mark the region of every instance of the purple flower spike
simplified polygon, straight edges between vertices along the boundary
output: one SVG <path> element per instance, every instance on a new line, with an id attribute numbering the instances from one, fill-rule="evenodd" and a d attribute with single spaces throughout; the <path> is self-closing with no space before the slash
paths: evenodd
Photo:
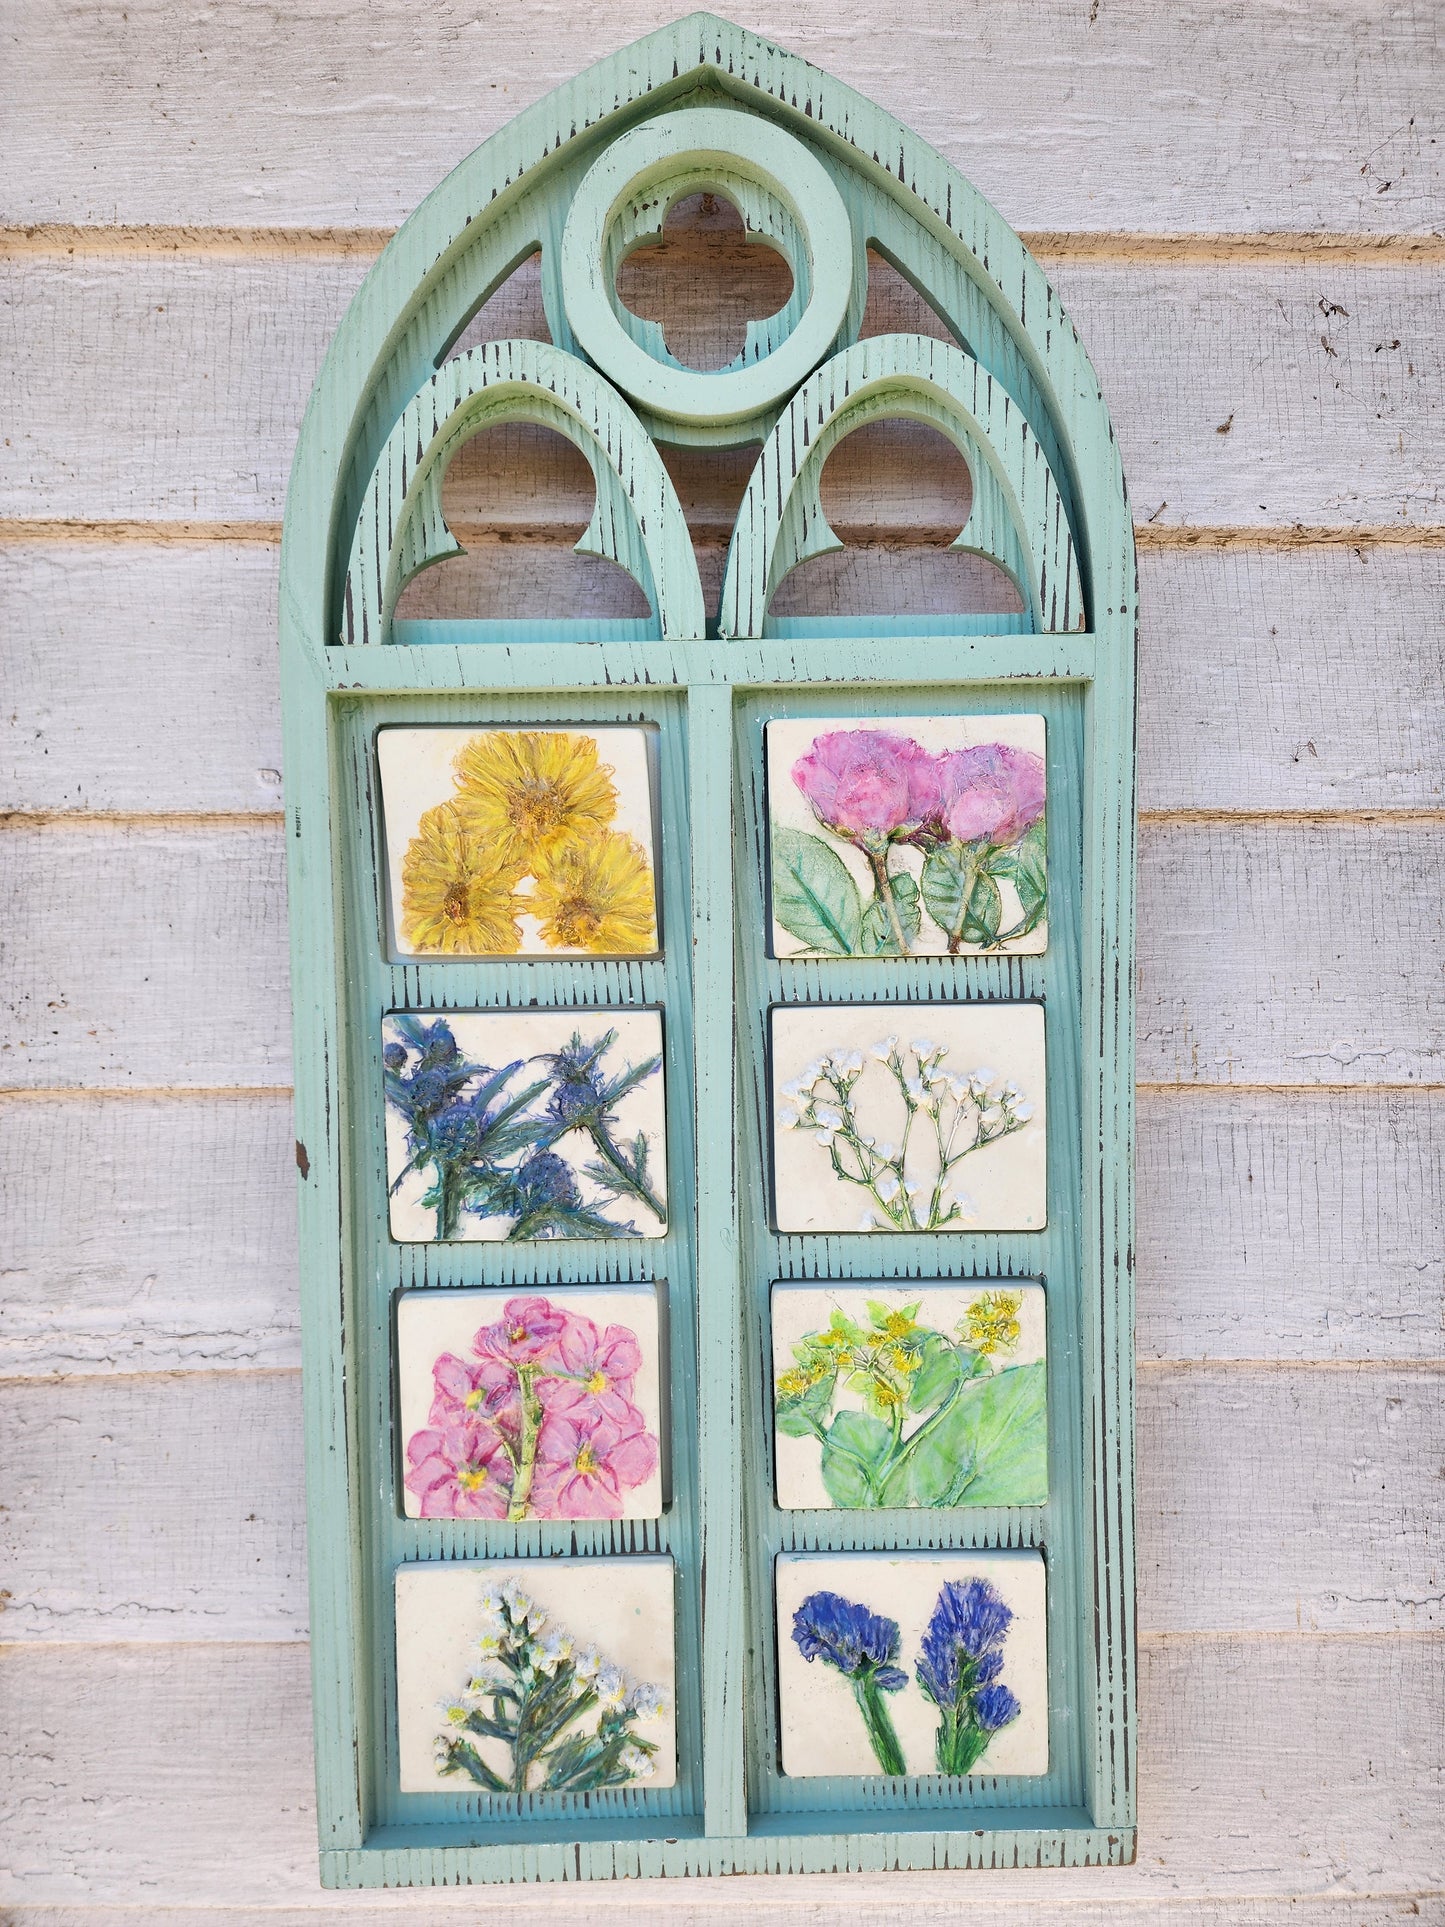
<path id="1" fill-rule="evenodd" d="M 1001 1668 L 1001 1648 L 1014 1614 L 989 1581 L 977 1577 L 966 1582 L 954 1581 L 944 1584 L 922 1642 L 923 1655 L 918 1665 L 918 1679 L 926 1694 L 940 1706 L 952 1704 L 957 1694 L 961 1669 L 966 1671 L 968 1686 L 992 1683 Z"/>
<path id="2" fill-rule="evenodd" d="M 900 1691 L 907 1683 L 906 1674 L 893 1663 L 899 1651 L 900 1635 L 898 1623 L 829 1591 L 811 1594 L 794 1614 L 793 1638 L 806 1660 L 820 1658 L 850 1678 L 865 1668 L 872 1668 L 878 1685 L 887 1691 Z"/>
<path id="3" fill-rule="evenodd" d="M 881 850 L 889 841 L 911 834 L 939 811 L 941 797 L 939 761 L 911 739 L 885 731 L 853 730 L 827 733 L 815 739 L 809 752 L 793 764 L 792 778 L 823 825 L 866 848 Z"/>
<path id="4" fill-rule="evenodd" d="M 1015 843 L 1044 812 L 1045 804 L 1045 767 L 1042 758 L 1031 752 L 1000 744 L 988 744 L 950 753 L 942 759 L 941 817 L 944 827 L 957 841 L 999 847 Z"/>

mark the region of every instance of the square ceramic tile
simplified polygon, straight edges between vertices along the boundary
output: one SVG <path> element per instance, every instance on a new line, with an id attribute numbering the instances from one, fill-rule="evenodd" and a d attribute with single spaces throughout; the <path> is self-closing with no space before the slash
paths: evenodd
<path id="1" fill-rule="evenodd" d="M 766 727 L 772 955 L 849 957 L 1044 952 L 1047 942 L 1045 719 L 1038 714 L 771 721 Z"/>
<path id="2" fill-rule="evenodd" d="M 1041 1775 L 1048 1770 L 1046 1568 L 1037 1552 L 783 1554 L 775 1561 L 782 1771 L 794 1776 L 913 1774 Z"/>
<path id="3" fill-rule="evenodd" d="M 637 1557 L 405 1565 L 395 1574 L 397 1717 L 402 1792 L 585 1793 L 611 1786 L 668 1787 L 676 1781 L 674 1571 L 668 1557 Z M 551 1736 L 538 1746 L 535 1736 L 544 1719 Z"/>
<path id="4" fill-rule="evenodd" d="M 892 1232 L 1042 1229 L 1046 1219 L 1045 1063 L 1044 1011 L 1037 1003 L 886 1004 L 774 1007 L 771 1016 L 775 1225 L 781 1232 Z"/>
<path id="5" fill-rule="evenodd" d="M 1046 1320 L 1043 1287 L 1003 1280 L 980 1285 L 943 1283 L 826 1285 L 783 1283 L 774 1286 L 771 1300 L 777 1503 L 782 1509 L 1041 1505 L 1047 1498 Z"/>
<path id="6" fill-rule="evenodd" d="M 654 794 L 655 728 L 550 724 L 508 728 L 390 727 L 378 731 L 377 746 L 384 817 L 392 955 L 408 957 L 571 956 L 650 956 L 658 953 Z"/>
<path id="7" fill-rule="evenodd" d="M 405 1510 L 407 1517 L 507 1519 L 655 1518 L 662 1512 L 660 1354 L 657 1287 L 649 1285 L 404 1292 L 397 1303 L 397 1360 Z"/>
<path id="8" fill-rule="evenodd" d="M 582 1009 L 389 1014 L 382 1024 L 391 1235 L 399 1241 L 662 1237 L 666 1227 L 666 1153 L 661 1011 L 654 1010 Z"/>

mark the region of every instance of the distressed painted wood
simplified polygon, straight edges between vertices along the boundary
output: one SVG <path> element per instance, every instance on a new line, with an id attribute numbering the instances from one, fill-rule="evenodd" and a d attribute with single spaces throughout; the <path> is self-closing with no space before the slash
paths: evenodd
<path id="1" fill-rule="evenodd" d="M 770 1870 L 1129 1861 L 1135 1851 L 1131 1245 L 1134 557 L 1117 444 L 1081 343 L 1017 238 L 938 156 L 828 78 L 711 16 L 691 16 L 561 90 L 463 163 L 396 236 L 343 318 L 310 402 L 288 490 L 280 596 L 293 967 L 318 1810 L 324 1879 L 356 1886 Z M 973 1263 L 1078 1281 L 1050 1299 L 1061 1355 L 1078 1365 L 1051 1374 L 1053 1460 L 1045 1512 L 982 1511 L 968 1523 L 973 1544 L 1049 1544 L 1046 1721 L 1021 1780 L 801 1781 L 778 1769 L 769 1574 L 773 1556 L 810 1541 L 775 1513 L 761 1467 L 757 1322 L 772 1277 L 937 1261 L 921 1237 L 865 1260 L 836 1239 L 775 1237 L 762 1198 L 761 1066 L 767 1001 L 819 995 L 812 964 L 767 970 L 759 894 L 761 723 L 766 715 L 908 715 L 908 682 L 943 712 L 1041 711 L 1051 762 L 1050 946 L 1043 959 L 918 962 L 915 995 L 1043 997 L 1051 1037 L 1048 1230 L 979 1237 Z M 655 1263 L 671 1300 L 673 1505 L 657 1522 L 559 1529 L 399 1519 L 394 1502 L 390 1293 L 412 1281 L 494 1283 L 535 1275 L 535 1259 L 508 1246 L 408 1251 L 384 1211 L 377 1022 L 388 1007 L 492 1005 L 662 1003 L 670 1116 L 668 1221 L 654 1253 L 616 1253 L 622 1277 Z M 389 721 L 470 721 L 482 701 L 495 721 L 648 722 L 658 730 L 665 952 L 660 964 L 389 965 L 379 949 L 372 740 Z M 678 1772 L 576 1801 L 523 1797 L 504 1817 L 487 1791 L 427 1791 L 395 1738 L 406 1675 L 388 1611 L 395 1568 L 417 1561 L 630 1551 L 666 1554 L 676 1575 Z M 656 628 L 530 627 L 390 618 L 406 579 L 452 547 L 440 485 L 442 457 L 498 403 L 502 414 L 560 428 L 588 454 L 600 501 L 581 546 L 621 561 L 650 597 Z M 960 540 L 1019 583 L 1025 619 L 868 617 L 864 625 L 767 641 L 766 605 L 790 562 L 821 550 L 820 460 L 848 426 L 888 414 L 939 425 L 972 461 L 973 497 Z M 680 365 L 612 289 L 613 264 L 697 188 L 714 188 L 790 256 L 795 287 L 782 318 L 754 325 L 736 362 L 702 376 Z M 572 358 L 583 351 L 630 397 L 658 442 L 749 440 L 816 364 L 784 418 L 802 488 L 793 505 L 767 448 L 738 526 L 715 646 L 701 640 L 701 587 L 673 488 L 620 402 Z M 852 346 L 867 307 L 860 263 L 870 239 L 968 345 L 894 335 Z M 447 355 L 517 260 L 537 250 L 551 347 L 518 340 Z M 865 1551 L 937 1539 L 932 1517 L 898 1527 L 850 1513 L 830 1527 L 831 1543 Z M 596 1259 L 573 1243 L 548 1267 L 562 1283 L 595 1276 Z M 888 987 L 846 965 L 824 994 L 870 998 Z M 816 383 L 821 435 L 812 469 L 797 454 Z M 734 1159 L 717 1148 L 737 1117 Z"/>
<path id="2" fill-rule="evenodd" d="M 1425 1822 L 1440 1774 L 1439 1637 L 1304 1636 L 1147 1641 L 1141 1647 L 1141 1821 L 1147 1848 L 1136 1868 L 955 1873 L 929 1868 L 912 1875 L 840 1875 L 814 1868 L 749 1881 L 744 1898 L 761 1919 L 808 1903 L 810 1927 L 856 1904 L 864 1920 L 907 1895 L 909 1905 L 991 1920 L 994 1907 L 1029 1907 L 1031 1922 L 1067 1922 L 1075 1904 L 1133 1904 L 1125 1919 L 1147 1921 L 1161 1902 L 1212 1896 L 1228 1905 L 1203 1919 L 1234 1927 L 1232 1908 L 1281 1897 L 1267 1925 L 1337 1917 L 1312 1911 L 1323 1897 L 1379 1894 L 1386 1868 L 1392 1893 L 1422 1895 L 1412 1921 L 1432 1919 L 1439 1841 Z M 46 1729 L 45 1774 L 26 1763 L 4 1787 L 10 1863 L 3 1897 L 24 1924 L 29 1906 L 151 1906 L 162 1880 L 172 1906 L 201 1909 L 292 1908 L 315 1920 L 344 1911 L 315 1889 L 313 1807 L 308 1764 L 307 1653 L 297 1645 L 0 1649 L 3 1689 L 18 1732 Z M 735 1919 L 740 1897 L 736 1879 L 606 1885 L 586 1905 L 586 1919 L 614 1919 Z M 455 1903 L 468 1920 L 548 1923 L 569 1900 L 514 1889 L 429 1895 L 428 1919 Z M 367 1921 L 385 1895 L 345 1901 Z M 178 1773 L 177 1763 L 205 1755 L 210 1771 Z M 251 1847 L 236 1855 L 230 1830 L 242 1827 Z M 1339 1690 L 1319 1692 L 1326 1671 Z"/>
<path id="3" fill-rule="evenodd" d="M 1140 849 L 1139 1078 L 1148 1084 L 1315 1086 L 1432 1085 L 1442 1081 L 1437 954 L 1442 914 L 1440 834 L 1433 817 L 1382 820 L 1146 821 Z M 284 950 L 283 836 L 278 826 L 248 822 L 22 823 L 0 834 L 14 888 L 15 915 L 0 931 L 6 1038 L 0 1049 L 0 1088 L 284 1087 L 294 1075 L 286 1021 L 288 975 Z M 101 927 L 135 932 L 113 956 L 77 949 L 51 913 L 56 902 L 85 902 Z"/>
<path id="4" fill-rule="evenodd" d="M 1445 1366 L 1189 1364 L 1145 1368 L 1139 1377 L 1139 1623 L 1144 1635 L 1323 1632 L 1338 1634 L 1445 1631 L 1438 1471 L 1445 1444 Z M 0 1586 L 6 1593 L 5 1639 L 31 1644 L 305 1639 L 307 1628 L 300 1382 L 293 1372 L 191 1372 L 155 1383 L 140 1375 L 0 1383 L 0 1440 L 10 1489 L 0 1524 Z M 108 1499 L 80 1534 L 64 1494 L 102 1483 Z M 1259 1585 L 1260 1547 L 1271 1552 L 1268 1587 Z M 226 1441 L 246 1439 L 244 1476 Z"/>
<path id="5" fill-rule="evenodd" d="M 1062 261 L 1050 270 L 1058 294 L 1098 363 L 1128 471 L 1136 520 L 1151 527 L 1440 529 L 1445 516 L 1436 480 L 1445 460 L 1445 326 L 1428 269 L 1366 260 L 1321 265 L 1190 262 Z M 287 470 L 313 372 L 368 264 L 363 258 L 106 252 L 97 258 L 20 254 L 0 262 L 8 353 L 30 370 L 0 449 L 0 517 L 275 524 L 283 511 Z M 489 506 L 503 525 L 530 524 L 537 514 L 525 493 Z M 926 505 L 894 496 L 890 519 L 937 526 Z M 591 514 L 591 496 L 577 492 L 578 530 Z M 715 532 L 725 542 L 730 513 Z"/>
<path id="6" fill-rule="evenodd" d="M 878 9 L 798 0 L 782 16 L 759 6 L 745 18 L 910 124 L 1023 229 L 1162 233 L 1432 234 L 1438 231 L 1441 161 L 1426 129 L 1443 81 L 1439 48 L 1418 15 L 1333 0 L 1311 10 L 1309 31 L 1292 8 L 1237 0 L 1132 10 L 1013 0 L 947 25 L 900 3 Z M 46 16 L 21 16 L 11 35 L 16 162 L 2 202 L 6 221 L 392 227 L 471 149 L 560 82 L 658 24 L 657 12 L 635 0 L 608 6 L 544 0 L 524 14 L 477 13 L 451 0 L 419 17 L 399 0 L 371 9 L 364 36 L 338 0 L 305 0 L 274 21 L 230 0 L 192 21 L 179 41 L 165 0 L 137 0 L 117 16 L 68 0 Z M 83 130 L 103 123 L 112 133 L 103 175 Z"/>
<path id="7" fill-rule="evenodd" d="M 1139 1094 L 1138 1349 L 1141 1361 L 1422 1362 L 1445 1358 L 1445 1108 L 1438 1091 L 1161 1089 Z M 0 1100 L 0 1207 L 10 1228 L 0 1378 L 296 1368 L 300 1354 L 295 1218 L 287 1197 L 295 1153 L 289 1088 L 264 1092 L 31 1097 Z M 1186 1476 L 1179 1442 L 1165 1436 L 1157 1444 L 1171 1476 Z M 161 1209 L 156 1173 L 191 1173 Z M 91 1174 L 79 1197 L 68 1183 L 73 1162 Z"/>
<path id="8" fill-rule="evenodd" d="M 1140 553 L 1140 810 L 1259 812 L 1439 809 L 1445 802 L 1445 667 L 1431 632 L 1445 594 L 1445 550 L 1335 545 L 1325 547 L 1146 549 Z M 33 812 L 271 812 L 280 807 L 279 672 L 275 649 L 276 549 L 266 544 L 47 542 L 0 542 L 0 592 L 29 645 L 7 665 L 13 708 L 0 739 L 0 808 Z M 613 567 L 570 553 L 582 522 L 567 530 L 533 524 L 528 541 L 500 541 L 467 526 L 468 554 L 423 576 L 404 600 L 409 613 L 626 619 L 644 612 L 634 585 Z M 932 549 L 852 541 L 805 600 L 814 616 L 847 616 L 890 603 L 941 614 L 958 559 Z M 717 593 L 724 550 L 716 545 L 702 556 L 704 586 Z M 510 486 L 526 495 L 527 470 L 512 469 Z M 171 700 L 154 701 L 161 676 Z"/>

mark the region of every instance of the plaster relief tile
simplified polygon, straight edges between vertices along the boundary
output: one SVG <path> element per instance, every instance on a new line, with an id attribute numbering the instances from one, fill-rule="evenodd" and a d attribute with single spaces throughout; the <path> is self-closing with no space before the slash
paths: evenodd
<path id="1" fill-rule="evenodd" d="M 1041 1505 L 1047 1498 L 1046 1319 L 1042 1286 L 1003 1281 L 984 1284 L 775 1284 L 771 1297 L 777 1504 L 782 1509 Z"/>
<path id="2" fill-rule="evenodd" d="M 775 1225 L 782 1232 L 898 1232 L 1042 1229 L 1046 1221 L 1045 1046 L 1043 1007 L 1032 1002 L 778 1006 L 770 1013 Z"/>
<path id="3" fill-rule="evenodd" d="M 401 1788 L 403 1792 L 584 1793 L 608 1786 L 668 1787 L 676 1780 L 674 1569 L 668 1557 L 515 1560 L 403 1566 L 395 1580 L 397 1705 Z M 554 1735 L 540 1745 L 533 1740 L 545 1709 Z"/>
<path id="4" fill-rule="evenodd" d="M 766 725 L 772 953 L 777 956 L 872 957 L 1043 952 L 1047 946 L 1045 719 L 1040 715 L 883 717 L 854 721 L 779 719 Z"/>
<path id="5" fill-rule="evenodd" d="M 403 1292 L 397 1307 L 397 1358 L 405 1514 L 413 1518 L 551 1519 L 656 1518 L 662 1510 L 662 1421 L 658 1297 L 652 1284 L 505 1292 L 490 1289 Z"/>
<path id="6" fill-rule="evenodd" d="M 1036 1552 L 782 1554 L 775 1563 L 782 1771 L 801 1777 L 921 1774 L 1038 1776 L 1048 1770 L 1046 1578 L 1043 1557 Z"/>
<path id="7" fill-rule="evenodd" d="M 660 1010 L 575 1010 L 391 1013 L 382 1022 L 391 1235 L 399 1241 L 524 1241 L 585 1238 L 660 1237 L 666 1230 L 667 1193 L 662 1018 Z"/>
<path id="8" fill-rule="evenodd" d="M 517 728 L 387 727 L 376 736 L 385 829 L 391 955 L 398 957 L 645 956 L 657 954 L 655 782 L 656 729 L 650 727 L 538 725 Z"/>

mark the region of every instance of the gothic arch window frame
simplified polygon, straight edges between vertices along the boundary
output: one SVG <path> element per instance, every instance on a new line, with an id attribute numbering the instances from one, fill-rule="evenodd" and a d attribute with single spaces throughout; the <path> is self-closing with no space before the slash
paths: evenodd
<path id="1" fill-rule="evenodd" d="M 1135 1833 L 1132 1253 L 1135 569 L 1132 527 L 1119 455 L 1097 378 L 1058 297 L 1007 223 L 950 165 L 884 112 L 795 56 L 708 14 L 693 14 L 606 59 L 530 107 L 456 168 L 397 232 L 344 315 L 311 397 L 293 465 L 282 550 L 281 617 L 319 1834 L 323 1881 L 337 1886 L 758 1871 L 1120 1863 L 1133 1858 Z M 1039 1545 L 1049 1560 L 1053 1753 L 1046 1781 L 787 1782 L 777 1769 L 770 1561 L 794 1530 L 770 1505 L 761 1326 L 768 1280 L 814 1259 L 767 1229 L 760 1088 L 768 1000 L 900 994 L 766 958 L 739 921 L 762 918 L 756 772 L 766 718 L 928 705 L 1043 711 L 1050 726 L 1050 870 L 1062 880 L 1048 957 L 920 961 L 907 995 L 1042 999 L 1049 1015 L 1051 1243 L 979 1238 L 969 1263 L 1048 1278 L 1062 1360 L 1049 1389 L 1054 1494 L 1036 1516 L 949 1514 L 934 1543 Z M 390 1306 L 401 1284 L 495 1280 L 447 1269 L 444 1248 L 390 1246 L 376 1213 L 378 1017 L 387 1008 L 509 1007 L 548 998 L 586 1005 L 662 1001 L 676 1058 L 670 1148 L 679 1172 L 674 1290 L 674 1506 L 654 1539 L 679 1565 L 680 1777 L 669 1797 L 625 1788 L 562 1811 L 530 1796 L 506 1814 L 479 1799 L 398 1792 L 388 1591 L 398 1562 L 564 1549 L 559 1528 L 482 1532 L 401 1518 L 395 1500 Z M 376 875 L 375 728 L 393 720 L 471 720 L 652 721 L 663 735 L 664 821 L 688 825 L 663 866 L 666 957 L 637 967 L 395 962 L 384 950 Z M 874 407 L 943 427 L 974 470 L 974 506 L 957 542 L 999 561 L 1025 592 L 1026 624 L 962 617 L 947 630 L 894 617 L 773 634 L 766 607 L 788 567 L 833 545 L 799 438 L 866 419 Z M 583 548 L 629 568 L 653 605 L 648 624 L 536 625 L 392 622 L 400 586 L 456 548 L 441 515 L 440 474 L 465 435 L 503 417 L 558 427 L 584 451 L 599 489 Z M 642 152 L 662 197 L 710 182 L 792 258 L 796 297 L 773 332 L 755 331 L 710 416 L 704 386 L 612 304 L 606 274 L 665 217 L 607 166 L 623 142 Z M 654 444 L 762 445 L 715 616 L 705 613 L 686 525 Z M 858 342 L 868 247 L 895 263 L 946 318 L 959 344 Z M 538 247 L 552 346 L 505 342 L 447 358 L 479 307 Z M 869 1545 L 867 1520 L 831 1513 L 816 1544 Z M 599 259 L 563 259 L 569 209 Z M 839 279 L 835 200 L 850 223 L 851 273 Z M 812 331 L 781 387 L 768 377 L 805 325 Z M 730 115 L 768 130 L 755 144 L 728 139 Z M 715 119 L 687 141 L 668 123 L 697 112 Z"/>

